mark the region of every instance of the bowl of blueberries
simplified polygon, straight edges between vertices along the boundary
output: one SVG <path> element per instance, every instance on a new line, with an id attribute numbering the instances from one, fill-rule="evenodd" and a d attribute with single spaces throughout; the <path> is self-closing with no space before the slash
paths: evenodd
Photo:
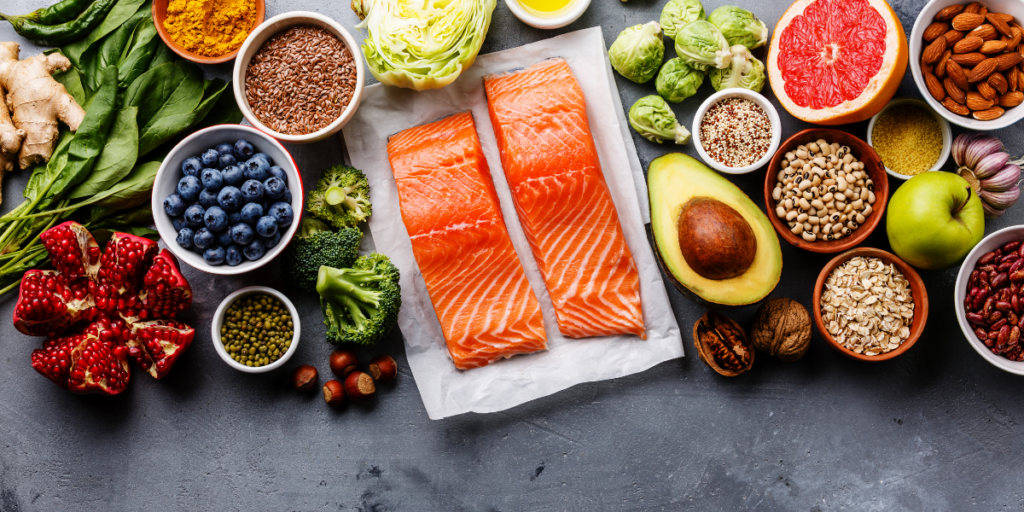
<path id="1" fill-rule="evenodd" d="M 222 275 L 240 274 L 259 268 L 279 254 L 294 235 L 303 206 L 302 182 L 297 167 L 286 149 L 274 139 L 251 127 L 240 125 L 218 125 L 195 132 L 176 145 L 163 161 L 155 178 L 152 203 L 157 230 L 170 251 L 186 263 L 205 272 Z"/>

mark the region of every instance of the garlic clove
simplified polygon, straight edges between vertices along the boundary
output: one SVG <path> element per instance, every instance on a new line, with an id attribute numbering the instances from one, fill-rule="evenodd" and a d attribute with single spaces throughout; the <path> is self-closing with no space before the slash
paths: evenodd
<path id="1" fill-rule="evenodd" d="M 952 148 L 952 155 L 957 166 L 963 166 L 966 159 L 966 151 L 969 145 L 973 142 L 984 136 L 984 134 L 978 133 L 967 133 L 959 136 L 953 141 Z"/>
<path id="2" fill-rule="evenodd" d="M 991 219 L 997 218 L 1001 216 L 1005 213 L 1005 209 L 996 209 L 990 206 L 986 202 L 982 202 L 986 218 Z"/>
<path id="3" fill-rule="evenodd" d="M 983 157 L 1002 150 L 1002 143 L 996 137 L 988 135 L 983 135 L 970 142 L 967 146 L 964 153 L 964 157 L 962 165 L 975 170 L 978 163 Z"/>
<path id="4" fill-rule="evenodd" d="M 983 203 L 997 210 L 1005 210 L 1014 204 L 1020 196 L 1020 190 L 1017 186 L 1008 190 L 999 192 L 983 190 L 978 193 Z"/>
<path id="5" fill-rule="evenodd" d="M 980 180 L 979 184 L 981 189 L 986 191 L 997 192 L 1007 191 L 1016 187 L 1021 177 L 1021 170 L 1017 165 L 1009 164 L 990 177 Z"/>
<path id="6" fill-rule="evenodd" d="M 999 151 L 989 154 L 981 158 L 975 166 L 971 167 L 975 175 L 979 179 L 984 179 L 993 176 L 1004 168 L 1008 163 L 1010 156 L 1008 153 Z"/>

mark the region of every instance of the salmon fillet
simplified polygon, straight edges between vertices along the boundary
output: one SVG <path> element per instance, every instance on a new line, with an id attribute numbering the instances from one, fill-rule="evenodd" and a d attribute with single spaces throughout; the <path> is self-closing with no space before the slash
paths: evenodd
<path id="1" fill-rule="evenodd" d="M 646 339 L 639 290 L 639 276 L 603 175 L 588 121 L 583 93 L 567 63 L 561 59 L 550 59 L 519 71 L 485 77 L 485 87 L 491 119 L 500 151 L 502 163 L 518 215 L 555 307 L 559 329 L 563 335 L 575 338 L 632 333 Z"/>
<path id="2" fill-rule="evenodd" d="M 391 137 L 388 143 L 388 155 L 397 185 L 402 218 L 411 239 L 413 251 L 444 334 L 449 352 L 457 368 L 463 370 L 484 366 L 502 358 L 547 349 L 546 337 L 539 305 L 508 235 L 488 166 L 482 151 L 472 115 L 467 112 L 403 131 Z"/>

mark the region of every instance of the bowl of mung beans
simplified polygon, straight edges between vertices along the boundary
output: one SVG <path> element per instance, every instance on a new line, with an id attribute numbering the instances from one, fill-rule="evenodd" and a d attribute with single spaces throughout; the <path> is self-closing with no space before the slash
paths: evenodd
<path id="1" fill-rule="evenodd" d="M 891 101 L 877 114 L 871 118 L 867 130 L 867 142 L 879 155 L 888 174 L 896 178 L 906 180 L 920 173 L 940 170 L 947 160 L 951 152 L 952 138 L 950 124 L 923 101 L 911 98 L 903 98 Z"/>
<path id="2" fill-rule="evenodd" d="M 300 337 L 300 325 L 298 312 L 290 300 L 280 292 L 269 287 L 253 286 L 240 289 L 229 295 L 222 301 L 214 315 L 212 325 L 212 339 L 217 354 L 230 366 L 245 373 L 263 373 L 271 371 L 284 365 L 296 350 Z"/>

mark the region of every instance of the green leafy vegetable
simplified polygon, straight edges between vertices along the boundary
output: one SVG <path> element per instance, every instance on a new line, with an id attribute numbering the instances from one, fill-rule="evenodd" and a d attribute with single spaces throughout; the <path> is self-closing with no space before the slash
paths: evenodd
<path id="1" fill-rule="evenodd" d="M 729 45 L 742 45 L 749 49 L 755 49 L 767 43 L 768 29 L 766 24 L 749 11 L 735 6 L 726 5 L 717 8 L 708 15 L 708 21 L 717 27 L 725 37 Z"/>
<path id="2" fill-rule="evenodd" d="M 705 12 L 703 7 L 699 0 L 670 0 L 663 8 L 660 19 L 660 24 L 666 36 L 675 40 L 677 30 L 683 26 L 697 20 L 703 20 L 705 17 Z"/>
<path id="3" fill-rule="evenodd" d="M 637 83 L 644 83 L 654 78 L 662 64 L 665 50 L 659 23 L 653 21 L 648 23 L 629 27 L 622 31 L 608 50 L 609 57 L 612 67 L 624 77 Z"/>
<path id="4" fill-rule="evenodd" d="M 666 140 L 672 140 L 679 144 L 685 144 L 689 142 L 691 134 L 687 129 L 678 123 L 672 110 L 663 98 L 657 95 L 651 95 L 639 99 L 631 108 L 628 115 L 630 124 L 639 134 L 650 141 L 660 144 Z"/>
<path id="5" fill-rule="evenodd" d="M 692 68 L 683 60 L 677 57 L 669 60 L 663 65 L 656 79 L 656 87 L 658 94 L 668 101 L 678 103 L 695 94 L 703 82 L 705 75 L 702 71 Z"/>
<path id="6" fill-rule="evenodd" d="M 79 61 L 80 57 L 95 43 L 121 26 L 140 10 L 150 12 L 148 0 L 118 0 L 107 15 L 103 22 L 85 37 L 62 47 L 62 52 L 72 63 L 76 67 L 81 68 Z M 147 8 L 139 9 L 144 3 Z"/>
<path id="7" fill-rule="evenodd" d="M 750 53 L 745 46 L 737 44 L 731 47 L 732 56 L 729 67 L 722 69 L 715 69 L 710 72 L 711 85 L 718 91 L 730 88 L 743 88 L 760 92 L 764 84 L 765 78 L 765 66 Z"/>
<path id="8" fill-rule="evenodd" d="M 77 199 L 91 196 L 105 192 L 127 175 L 134 167 L 138 154 L 138 128 L 136 119 L 137 107 L 126 107 L 119 110 L 107 140 L 88 178 L 67 195 L 71 199 Z"/>
<path id="9" fill-rule="evenodd" d="M 731 55 L 727 41 L 717 27 L 705 20 L 698 20 L 681 27 L 677 32 L 675 42 L 675 48 L 679 57 L 693 68 L 704 71 L 710 68 L 723 68 L 728 66 Z"/>

